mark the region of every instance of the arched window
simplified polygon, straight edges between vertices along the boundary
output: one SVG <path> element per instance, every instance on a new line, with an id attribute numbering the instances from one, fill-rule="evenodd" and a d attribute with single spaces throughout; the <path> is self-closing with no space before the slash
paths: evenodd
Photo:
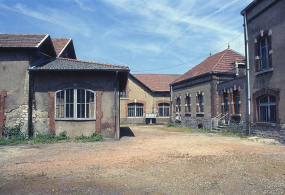
<path id="1" fill-rule="evenodd" d="M 143 104 L 139 103 L 132 103 L 128 104 L 128 117 L 143 117 Z"/>
<path id="2" fill-rule="evenodd" d="M 55 94 L 55 118 L 58 119 L 69 119 L 74 120 L 91 119 L 95 119 L 96 117 L 96 92 L 86 89 L 76 89 L 70 88 L 72 89 L 66 89 L 57 91 Z"/>
<path id="3" fill-rule="evenodd" d="M 276 122 L 276 98 L 273 96 L 264 96 L 258 99 L 258 110 L 259 122 Z"/>
<path id="4" fill-rule="evenodd" d="M 170 108 L 169 103 L 159 103 L 158 106 L 158 116 L 163 117 L 165 117 L 169 116 L 169 112 Z"/>

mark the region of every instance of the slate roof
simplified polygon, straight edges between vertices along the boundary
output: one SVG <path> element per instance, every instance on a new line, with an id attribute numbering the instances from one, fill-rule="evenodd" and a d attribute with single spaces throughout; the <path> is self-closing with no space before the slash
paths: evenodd
<path id="1" fill-rule="evenodd" d="M 125 66 L 116 65 L 97 62 L 93 62 L 78 60 L 76 59 L 62 58 L 59 57 L 57 58 L 52 59 L 46 63 L 42 65 L 29 68 L 31 70 L 78 70 L 129 70 L 129 68 Z"/>
<path id="2" fill-rule="evenodd" d="M 57 55 L 58 57 L 62 51 L 67 45 L 71 40 L 72 39 L 57 38 L 53 38 L 51 39 L 53 44 L 53 45 Z"/>
<path id="3" fill-rule="evenodd" d="M 234 70 L 234 68 L 232 64 L 237 61 L 244 61 L 245 59 L 246 58 L 242 55 L 229 48 L 225 50 L 218 53 L 214 55 L 212 55 L 207 58 L 199 64 L 194 67 L 185 73 L 173 82 L 174 83 L 191 78 L 192 77 L 200 75 L 209 72 L 213 71 L 214 72 L 229 72 Z"/>
<path id="4" fill-rule="evenodd" d="M 0 34 L 0 47 L 15 47 L 13 48 L 20 47 L 26 48 L 31 47 L 37 47 L 41 44 L 40 43 L 44 41 L 44 39 L 49 35 L 41 34 L 33 34 L 35 35 L 29 34 Z"/>
<path id="5" fill-rule="evenodd" d="M 133 74 L 134 77 L 140 81 L 150 89 L 153 91 L 170 91 L 170 89 L 169 84 L 171 83 L 176 79 L 182 75 L 170 74 Z"/>

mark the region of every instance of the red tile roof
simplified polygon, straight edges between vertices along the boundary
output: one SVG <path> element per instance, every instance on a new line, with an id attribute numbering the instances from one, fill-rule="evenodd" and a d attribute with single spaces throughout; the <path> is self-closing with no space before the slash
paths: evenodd
<path id="1" fill-rule="evenodd" d="M 132 75 L 144 84 L 153 91 L 170 91 L 170 89 L 169 84 L 173 82 L 176 79 L 182 75 L 168 74 L 134 74 Z"/>
<path id="2" fill-rule="evenodd" d="M 36 47 L 44 40 L 47 35 L 43 34 L 37 34 L 33 35 L 29 34 L 0 34 L 0 47 Z"/>
<path id="3" fill-rule="evenodd" d="M 244 61 L 245 57 L 242 55 L 230 49 L 226 49 L 226 50 L 220 52 L 214 55 L 212 55 L 207 58 L 199 64 L 194 67 L 185 73 L 173 82 L 174 83 L 199 75 L 209 72 L 213 71 L 218 72 L 224 72 L 233 71 L 234 67 L 231 64 L 237 61 Z"/>
<path id="4" fill-rule="evenodd" d="M 71 39 L 57 38 L 52 38 L 52 42 L 56 52 L 56 53 L 58 57 L 59 55 L 62 51 L 67 45 L 69 43 Z"/>

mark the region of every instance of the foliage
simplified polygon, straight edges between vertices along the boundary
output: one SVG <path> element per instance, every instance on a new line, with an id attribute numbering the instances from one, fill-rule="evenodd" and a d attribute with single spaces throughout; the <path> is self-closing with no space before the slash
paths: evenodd
<path id="1" fill-rule="evenodd" d="M 27 140 L 28 139 L 26 135 L 21 132 L 21 124 L 19 124 L 12 127 L 11 127 L 4 125 L 1 128 L 2 131 L 4 136 L 3 138 L 0 138 L 0 145 L 15 144 L 21 143 L 25 143 Z"/>
<path id="2" fill-rule="evenodd" d="M 75 137 L 75 141 L 89 142 L 102 141 L 103 141 L 103 138 L 101 134 L 97 134 L 95 131 L 91 136 L 85 136 L 83 135 Z"/>
<path id="3" fill-rule="evenodd" d="M 246 134 L 241 132 L 237 130 L 229 129 L 224 129 L 220 131 L 220 134 L 226 136 L 232 136 L 236 137 L 245 138 L 247 137 Z"/>
<path id="4" fill-rule="evenodd" d="M 30 139 L 30 143 L 34 144 L 35 143 L 52 143 L 56 142 L 60 140 L 67 140 L 71 139 L 67 136 L 67 132 L 65 130 L 63 133 L 62 131 L 59 135 L 51 134 L 42 134 L 40 133 L 36 135 L 36 137 Z"/>
<path id="5" fill-rule="evenodd" d="M 167 125 L 167 127 L 174 127 L 174 124 L 171 122 L 170 121 Z"/>

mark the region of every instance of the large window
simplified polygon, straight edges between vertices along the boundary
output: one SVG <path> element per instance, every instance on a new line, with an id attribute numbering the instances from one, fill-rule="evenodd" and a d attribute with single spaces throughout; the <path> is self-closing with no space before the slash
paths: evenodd
<path id="1" fill-rule="evenodd" d="M 159 104 L 158 105 L 158 115 L 161 117 L 165 117 L 169 116 L 169 113 L 170 107 L 168 103 L 161 103 Z"/>
<path id="2" fill-rule="evenodd" d="M 95 113 L 96 103 L 95 105 L 96 92 L 90 90 L 84 89 L 64 89 L 66 90 L 61 90 L 56 92 L 55 99 L 56 97 L 55 106 L 55 118 L 58 119 L 69 119 L 73 120 L 88 119 L 95 119 Z"/>
<path id="3" fill-rule="evenodd" d="M 128 104 L 128 117 L 143 117 L 143 104 L 139 103 L 132 103 Z"/>
<path id="4" fill-rule="evenodd" d="M 260 62 L 261 70 L 265 70 L 269 68 L 269 47 L 268 38 L 266 35 L 266 37 L 260 40 Z"/>
<path id="5" fill-rule="evenodd" d="M 258 106 L 259 122 L 276 122 L 276 98 L 273 96 L 265 96 L 258 99 Z"/>

